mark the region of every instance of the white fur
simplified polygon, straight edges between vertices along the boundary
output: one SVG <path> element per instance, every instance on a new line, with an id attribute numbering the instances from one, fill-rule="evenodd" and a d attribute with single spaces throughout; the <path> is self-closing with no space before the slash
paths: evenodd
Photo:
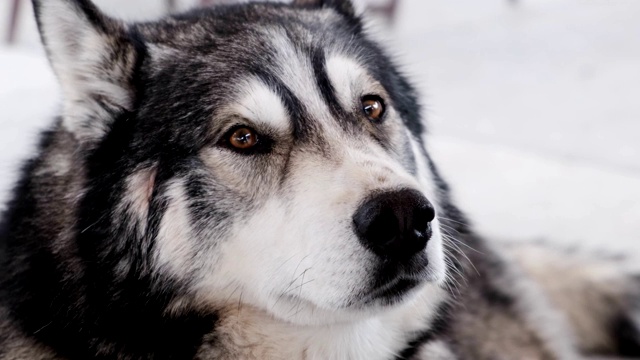
<path id="1" fill-rule="evenodd" d="M 327 73 L 337 94 L 342 106 L 347 109 L 352 109 L 357 106 L 362 96 L 370 94 L 376 94 L 382 96 L 383 98 L 387 97 L 384 88 L 378 84 L 356 60 L 340 54 L 331 54 L 327 57 L 326 64 Z"/>
<path id="2" fill-rule="evenodd" d="M 280 97 L 274 91 L 261 81 L 255 78 L 250 78 L 240 88 L 237 103 L 232 105 L 232 111 L 244 118 L 273 128 L 283 133 L 289 133 L 291 130 L 291 124 L 290 117 L 285 108 Z"/>
<path id="3" fill-rule="evenodd" d="M 145 234 L 146 230 L 148 211 L 155 182 L 156 170 L 155 165 L 153 167 L 143 168 L 138 170 L 127 178 L 126 183 L 126 194 L 119 206 L 117 210 L 120 216 L 124 216 L 127 213 L 135 218 L 136 222 L 131 222 L 131 224 L 138 224 L 139 235 Z"/>
<path id="4" fill-rule="evenodd" d="M 443 341 L 432 341 L 423 346 L 422 347 L 416 356 L 416 359 L 433 360 L 456 360 L 457 356 L 452 352 L 448 344 Z"/>
<path id="5" fill-rule="evenodd" d="M 193 239 L 190 223 L 189 213 L 185 199 L 184 188 L 184 184 L 182 180 L 175 180 L 169 184 L 165 195 L 169 203 L 161 222 L 157 237 L 156 249 L 155 256 L 156 266 L 164 268 L 177 277 L 184 279 L 188 277 L 192 269 L 195 249 L 190 241 Z"/>
<path id="6" fill-rule="evenodd" d="M 387 360 L 396 356 L 403 350 L 407 343 L 407 339 L 413 336 L 416 331 L 424 330 L 425 325 L 432 321 L 435 311 L 445 296 L 444 290 L 432 285 L 425 285 L 418 295 L 403 305 L 392 310 L 361 318 L 328 325 L 296 325 L 274 319 L 264 312 L 248 306 L 231 307 L 222 313 L 223 322 L 218 329 L 218 345 L 225 347 L 224 353 L 230 353 L 234 359 L 314 359 L 323 360 L 327 359 L 374 360 Z"/>

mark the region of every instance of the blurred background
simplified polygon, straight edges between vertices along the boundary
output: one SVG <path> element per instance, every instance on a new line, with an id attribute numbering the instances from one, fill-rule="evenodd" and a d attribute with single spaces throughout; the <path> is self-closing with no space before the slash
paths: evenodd
<path id="1" fill-rule="evenodd" d="M 420 88 L 431 135 L 428 146 L 454 190 L 455 197 L 481 233 L 501 240 L 518 241 L 540 240 L 612 253 L 640 252 L 640 0 L 362 0 L 360 5 L 369 9 L 374 19 L 373 34 L 389 47 L 410 78 Z M 39 42 L 30 2 L 26 0 L 0 0 L 0 34 L 4 37 L 0 47 L 0 209 L 4 204 L 20 164 L 33 151 L 38 132 L 50 123 L 59 106 L 58 89 Z M 152 19 L 168 12 L 198 5 L 202 0 L 94 0 L 106 12 L 124 19 Z"/>

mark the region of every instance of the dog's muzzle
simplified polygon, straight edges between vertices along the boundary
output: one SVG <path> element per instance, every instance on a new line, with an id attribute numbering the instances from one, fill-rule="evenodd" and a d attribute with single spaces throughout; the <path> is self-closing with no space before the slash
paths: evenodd
<path id="1" fill-rule="evenodd" d="M 419 191 L 411 189 L 402 189 L 374 194 L 363 202 L 353 217 L 353 222 L 357 236 L 363 245 L 382 258 L 396 262 L 403 262 L 424 250 L 432 234 L 430 223 L 435 219 L 435 212 L 433 206 Z"/>

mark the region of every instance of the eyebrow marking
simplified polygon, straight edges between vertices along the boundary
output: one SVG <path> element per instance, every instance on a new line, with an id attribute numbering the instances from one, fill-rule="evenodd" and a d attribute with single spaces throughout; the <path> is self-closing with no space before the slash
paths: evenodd
<path id="1" fill-rule="evenodd" d="M 336 54 L 329 57 L 326 62 L 327 72 L 328 76 L 334 87 L 337 95 L 342 102 L 343 106 L 352 102 L 354 96 L 380 91 L 378 83 L 364 67 L 356 62 L 357 61 L 340 54 Z"/>
<path id="2" fill-rule="evenodd" d="M 263 68 L 254 65 L 250 70 L 254 75 L 260 79 L 272 89 L 281 99 L 289 115 L 290 122 L 293 126 L 293 134 L 296 139 L 303 139 L 308 138 L 313 126 L 313 122 L 301 101 L 295 96 L 289 87 L 280 80 L 277 76 Z"/>
<path id="3" fill-rule="evenodd" d="M 240 94 L 236 108 L 239 115 L 250 120 L 268 125 L 284 132 L 290 130 L 291 126 L 290 117 L 281 97 L 268 85 L 258 78 L 253 77 L 248 79 L 244 85 L 240 87 Z"/>
<path id="4" fill-rule="evenodd" d="M 321 49 L 315 48 L 317 49 L 312 50 L 310 56 L 314 74 L 316 79 L 316 84 L 322 96 L 333 116 L 338 120 L 346 120 L 348 117 L 348 111 L 344 109 L 336 95 L 336 91 L 331 81 L 327 72 L 327 66 L 325 54 Z"/>

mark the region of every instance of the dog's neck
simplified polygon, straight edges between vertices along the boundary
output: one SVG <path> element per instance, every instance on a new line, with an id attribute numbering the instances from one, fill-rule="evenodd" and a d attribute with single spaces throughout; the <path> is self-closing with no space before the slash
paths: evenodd
<path id="1" fill-rule="evenodd" d="M 216 330 L 211 339 L 205 339 L 205 345 L 200 349 L 198 358 L 235 359 L 349 359 L 385 360 L 395 359 L 415 337 L 428 330 L 433 318 L 439 307 L 447 297 L 445 291 L 429 284 L 415 298 L 403 305 L 364 319 L 336 324 L 319 326 L 306 326 L 296 325 L 279 320 L 264 311 L 248 306 L 232 306 L 220 313 L 220 318 Z M 207 345 L 206 341 L 211 341 L 211 346 Z"/>

